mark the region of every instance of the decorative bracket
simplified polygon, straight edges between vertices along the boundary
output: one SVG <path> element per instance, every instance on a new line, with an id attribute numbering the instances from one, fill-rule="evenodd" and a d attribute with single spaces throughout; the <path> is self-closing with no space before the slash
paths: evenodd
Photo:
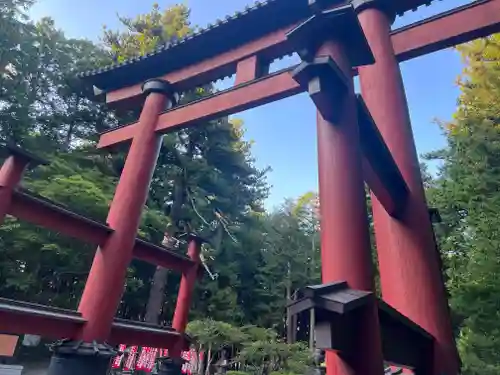
<path id="1" fill-rule="evenodd" d="M 327 40 L 332 39 L 337 40 L 345 46 L 346 52 L 352 67 L 374 64 L 375 60 L 352 5 L 348 4 L 329 10 L 322 11 L 317 13 L 287 33 L 287 38 L 290 43 L 297 48 L 300 57 L 305 61 L 312 61 L 318 48 Z"/>
<path id="2" fill-rule="evenodd" d="M 336 122 L 339 112 L 337 103 L 341 103 L 344 96 L 348 91 L 349 85 L 349 80 L 337 65 L 330 57 L 323 56 L 315 58 L 312 62 L 302 62 L 292 73 L 292 78 L 296 81 L 303 87 L 307 87 L 309 94 L 318 110 L 326 121 Z"/>
<path id="3" fill-rule="evenodd" d="M 391 6 L 391 1 L 383 0 L 350 0 L 350 3 L 353 7 L 356 13 L 358 14 L 364 10 L 371 8 L 376 8 L 382 11 L 391 19 L 391 23 L 395 21 L 396 13 Z M 308 6 L 312 9 L 313 13 L 319 13 L 326 9 L 331 5 L 331 1 L 327 0 L 308 0 Z"/>
<path id="4" fill-rule="evenodd" d="M 322 349 L 330 349 L 337 350 L 347 353 L 352 352 L 353 346 L 352 333 L 357 322 L 355 318 L 357 316 L 356 312 L 368 305 L 375 302 L 375 297 L 372 292 L 354 290 L 349 288 L 347 282 L 341 281 L 328 284 L 309 286 L 305 288 L 301 291 L 303 298 L 293 302 L 289 306 L 291 314 L 295 315 L 314 309 L 315 317 L 315 327 L 316 347 Z"/>

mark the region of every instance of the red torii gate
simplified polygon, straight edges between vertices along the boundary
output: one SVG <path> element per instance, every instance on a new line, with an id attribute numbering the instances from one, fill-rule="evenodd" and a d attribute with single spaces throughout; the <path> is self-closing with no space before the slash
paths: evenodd
<path id="1" fill-rule="evenodd" d="M 347 317 L 353 330 L 348 343 L 331 345 L 327 354 L 328 374 L 382 374 L 383 359 L 414 367 L 416 373 L 455 375 L 460 371 L 433 234 L 424 194 L 399 65 L 403 61 L 500 31 L 500 0 L 481 0 L 391 32 L 390 26 L 395 16 L 428 4 L 431 0 L 353 0 L 348 6 L 338 0 L 267 0 L 146 55 L 126 62 L 80 75 L 82 79 L 96 87 L 96 92 L 105 95 L 109 105 L 119 108 L 143 107 L 139 121 L 102 134 L 98 147 L 103 148 L 131 141 L 130 151 L 110 209 L 106 225 L 89 220 L 53 203 L 17 188 L 27 164 L 40 162 L 32 155 L 12 146 L 8 148 L 11 154 L 0 171 L 0 211 L 68 235 L 99 245 L 78 311 L 74 312 L 0 298 L 0 331 L 41 334 L 50 337 L 71 339 L 56 346 L 50 374 L 103 372 L 113 351 L 104 342 L 168 347 L 178 351 L 188 343 L 184 333 L 193 286 L 199 271 L 200 238 L 192 236 L 187 257 L 181 257 L 166 249 L 136 238 L 140 215 L 146 198 L 163 133 L 248 109 L 306 91 L 310 94 L 317 108 L 323 272 L 324 282 L 346 281 L 322 286 L 335 296 L 345 313 L 354 305 L 340 301 L 341 292 L 356 296 L 366 307 Z M 116 320 L 114 316 L 122 294 L 126 268 L 133 257 L 181 271 L 183 275 L 172 329 Z M 384 302 L 370 303 L 373 282 L 363 180 L 367 182 L 372 192 L 375 229 Z M 233 74 L 237 75 L 235 86 L 205 98 L 173 108 L 175 94 Z M 269 74 L 268 69 L 273 59 L 298 51 L 303 61 L 299 66 Z M 362 96 L 354 96 L 352 74 L 359 74 Z M 409 355 L 397 349 L 404 346 Z"/>

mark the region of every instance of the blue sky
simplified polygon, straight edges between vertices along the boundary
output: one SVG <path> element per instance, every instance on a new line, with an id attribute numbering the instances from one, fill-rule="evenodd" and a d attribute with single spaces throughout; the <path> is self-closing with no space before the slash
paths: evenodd
<path id="1" fill-rule="evenodd" d="M 269 176 L 268 180 L 272 187 L 271 195 L 267 203 L 268 208 L 279 204 L 284 198 L 295 197 L 308 191 L 317 189 L 317 171 L 315 109 L 306 93 L 288 99 L 238 114 L 236 117 L 244 119 L 247 130 L 246 138 L 254 140 L 253 153 L 257 160 L 257 166 L 264 167 L 270 165 L 273 169 Z M 462 68 L 460 57 L 452 50 L 447 50 L 412 60 L 401 64 L 418 152 L 422 154 L 443 147 L 446 143 L 438 127 L 433 123 L 433 119 L 449 120 L 454 112 L 459 92 L 455 82 Z M 87 0 L 83 1 L 61 0 L 39 0 L 30 13 L 33 18 L 49 16 L 55 20 L 58 27 L 64 30 L 68 36 L 98 40 L 104 24 L 111 28 L 117 28 L 116 15 L 132 16 L 149 11 L 154 1 L 136 0 Z M 245 7 L 254 2 L 247 0 L 189 0 L 184 2 L 192 9 L 192 24 L 205 25 Z M 464 4 L 470 2 L 466 0 L 444 0 L 410 13 L 396 20 L 394 28 L 399 27 Z M 179 1 L 157 0 L 162 8 Z"/>

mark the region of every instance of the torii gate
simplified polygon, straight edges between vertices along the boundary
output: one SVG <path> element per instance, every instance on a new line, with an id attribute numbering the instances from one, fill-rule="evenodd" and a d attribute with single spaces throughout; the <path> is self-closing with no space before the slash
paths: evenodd
<path id="1" fill-rule="evenodd" d="M 352 0 L 350 4 L 337 0 L 266 0 L 142 57 L 79 75 L 114 107 L 143 109 L 138 121 L 101 134 L 99 149 L 131 141 L 129 153 L 105 225 L 87 219 L 17 188 L 24 168 L 37 158 L 14 147 L 8 147 L 11 154 L 0 171 L 0 211 L 63 233 L 99 245 L 77 313 L 0 298 L 0 331 L 37 334 L 70 340 L 57 344 L 49 374 L 104 374 L 113 350 L 104 343 L 124 343 L 165 347 L 180 351 L 188 341 L 184 334 L 192 291 L 199 269 L 200 238 L 192 236 L 187 257 L 181 257 L 163 248 L 135 238 L 159 150 L 162 134 L 308 91 L 317 109 L 323 286 L 309 288 L 308 294 L 315 304 L 322 300 L 329 323 L 327 362 L 327 374 L 382 375 L 384 359 L 413 367 L 417 374 L 452 375 L 459 373 L 459 365 L 435 243 L 423 189 L 399 64 L 403 61 L 500 31 L 500 0 L 481 0 L 394 31 L 389 30 L 395 16 L 427 4 L 432 0 Z M 126 268 L 133 257 L 182 271 L 183 275 L 172 330 L 113 319 L 122 295 Z M 373 211 L 383 296 L 383 302 L 373 298 L 373 278 L 363 181 L 367 181 L 373 196 Z M 175 94 L 237 73 L 234 87 L 190 103 L 175 107 Z M 298 66 L 268 74 L 269 64 L 275 59 L 297 51 L 303 62 Z M 359 74 L 362 96 L 354 95 L 353 74 Z"/>

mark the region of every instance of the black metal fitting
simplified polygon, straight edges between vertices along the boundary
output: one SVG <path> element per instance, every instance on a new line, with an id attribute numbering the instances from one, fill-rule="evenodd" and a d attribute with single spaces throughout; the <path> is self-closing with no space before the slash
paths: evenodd
<path id="1" fill-rule="evenodd" d="M 391 25 L 395 20 L 396 16 L 396 12 L 391 9 L 391 5 L 389 1 L 385 0 L 351 0 L 351 3 L 356 13 L 358 14 L 363 11 L 370 8 L 375 8 L 383 12 L 389 17 Z"/>
<path id="2" fill-rule="evenodd" d="M 143 94 L 146 96 L 152 93 L 158 93 L 163 94 L 168 97 L 170 102 L 167 109 L 169 109 L 177 105 L 179 100 L 179 94 L 174 90 L 174 86 L 168 81 L 163 79 L 155 78 L 147 81 L 143 83 L 142 88 Z"/>
<path id="3" fill-rule="evenodd" d="M 159 364 L 159 368 L 158 375 L 181 375 L 182 373 L 182 366 L 184 362 L 184 360 L 180 358 L 179 358 L 162 357 L 158 359 Z"/>
<path id="4" fill-rule="evenodd" d="M 303 61 L 309 62 L 313 61 L 318 49 L 325 41 L 334 39 L 345 46 L 345 52 L 350 62 L 352 67 L 373 64 L 374 58 L 361 26 L 352 6 L 349 4 L 316 13 L 286 34 L 287 39 L 291 46 L 294 47 Z"/>
<path id="5" fill-rule="evenodd" d="M 88 343 L 82 341 L 62 340 L 50 345 L 50 349 L 53 353 L 48 370 L 47 375 L 106 375 L 109 369 L 110 363 L 112 358 L 117 355 L 117 351 L 111 346 L 104 343 L 100 344 L 96 342 Z"/>

